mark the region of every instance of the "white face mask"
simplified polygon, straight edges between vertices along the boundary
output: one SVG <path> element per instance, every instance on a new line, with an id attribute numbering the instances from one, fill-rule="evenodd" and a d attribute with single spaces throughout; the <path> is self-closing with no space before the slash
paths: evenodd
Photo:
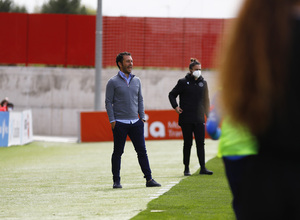
<path id="1" fill-rule="evenodd" d="M 193 72 L 193 76 L 196 78 L 199 78 L 201 75 L 201 70 L 197 70 Z"/>

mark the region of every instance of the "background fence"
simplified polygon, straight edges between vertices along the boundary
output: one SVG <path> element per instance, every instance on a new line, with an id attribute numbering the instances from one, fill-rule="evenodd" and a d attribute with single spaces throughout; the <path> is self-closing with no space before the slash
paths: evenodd
<path id="1" fill-rule="evenodd" d="M 160 18 L 138 17 L 111 17 L 103 16 L 103 67 L 115 66 L 115 58 L 118 53 L 122 51 L 128 51 L 132 53 L 135 66 L 139 66 L 144 68 L 151 67 L 187 68 L 190 57 L 195 57 L 200 60 L 203 68 L 213 68 L 214 55 L 218 46 L 218 40 L 223 34 L 225 19 L 203 19 L 181 18 Z M 23 64 L 27 65 L 36 64 L 74 66 L 95 66 L 95 40 L 96 16 L 84 15 L 50 14 L 31 14 L 9 13 L 0 13 L 0 64 Z"/>

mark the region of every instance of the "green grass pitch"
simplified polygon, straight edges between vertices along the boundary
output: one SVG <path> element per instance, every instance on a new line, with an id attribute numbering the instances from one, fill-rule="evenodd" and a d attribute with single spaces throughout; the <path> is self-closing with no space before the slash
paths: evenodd
<path id="1" fill-rule="evenodd" d="M 112 189 L 111 164 L 112 142 L 92 143 L 67 143 L 33 142 L 24 146 L 14 146 L 6 148 L 0 148 L 0 199 L 1 203 L 0 214 L 0 219 L 132 219 L 235 219 L 231 207 L 231 195 L 224 173 L 224 168 L 220 159 L 216 158 L 207 163 L 208 169 L 214 170 L 214 175 L 210 176 L 198 175 L 199 169 L 195 147 L 192 148 L 191 167 L 192 177 L 183 177 L 182 152 L 182 140 L 173 140 L 169 141 L 147 141 L 146 143 L 153 176 L 157 182 L 161 183 L 163 187 L 146 188 L 144 179 L 137 160 L 136 154 L 131 143 L 127 141 L 122 159 L 121 177 L 122 189 Z M 216 154 L 217 141 L 206 140 L 206 158 L 214 158 Z"/>

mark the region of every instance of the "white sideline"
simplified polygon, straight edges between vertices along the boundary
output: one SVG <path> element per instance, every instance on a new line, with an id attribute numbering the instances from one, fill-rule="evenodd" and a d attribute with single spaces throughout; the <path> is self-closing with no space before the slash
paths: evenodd
<path id="1" fill-rule="evenodd" d="M 33 141 L 38 141 L 53 142 L 70 143 L 76 143 L 78 142 L 78 138 L 76 137 L 65 137 L 49 136 L 38 136 L 34 135 L 33 137 Z"/>

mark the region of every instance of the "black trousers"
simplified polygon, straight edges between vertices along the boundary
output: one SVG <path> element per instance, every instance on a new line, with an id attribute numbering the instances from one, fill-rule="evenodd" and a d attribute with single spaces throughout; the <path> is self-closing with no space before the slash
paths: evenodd
<path id="1" fill-rule="evenodd" d="M 237 220 L 241 219 L 240 215 L 241 209 L 241 205 L 240 196 L 242 192 L 242 189 L 245 177 L 247 175 L 247 171 L 251 169 L 254 161 L 256 157 L 255 155 L 248 155 L 236 160 L 228 159 L 228 157 L 223 157 L 227 179 L 233 196 L 232 204 L 236 217 Z"/>
<path id="2" fill-rule="evenodd" d="M 205 168 L 205 151 L 204 147 L 205 143 L 205 124 L 203 123 L 183 123 L 181 125 L 180 124 L 182 132 L 184 141 L 183 148 L 183 163 L 185 166 L 189 166 L 190 160 L 191 149 L 193 141 L 193 136 L 195 137 L 197 153 L 198 158 L 201 168 Z"/>
<path id="3" fill-rule="evenodd" d="M 240 214 L 241 220 L 264 220 L 268 219 L 277 220 L 289 220 L 300 219 L 300 211 L 299 207 L 300 201 L 300 172 L 299 155 L 294 153 L 287 156 L 283 152 L 281 156 L 258 155 L 253 165 L 252 169 L 248 170 L 245 180 L 242 186 L 242 190 L 240 194 Z"/>
<path id="4" fill-rule="evenodd" d="M 111 160 L 112 166 L 113 181 L 120 181 L 121 158 L 122 154 L 123 154 L 127 135 L 129 136 L 133 144 L 138 157 L 138 161 L 145 178 L 148 180 L 152 179 L 151 171 L 149 163 L 145 144 L 144 131 L 144 123 L 140 120 L 133 124 L 125 124 L 120 122 L 116 122 L 115 128 L 113 130 L 114 144 L 114 148 Z"/>

